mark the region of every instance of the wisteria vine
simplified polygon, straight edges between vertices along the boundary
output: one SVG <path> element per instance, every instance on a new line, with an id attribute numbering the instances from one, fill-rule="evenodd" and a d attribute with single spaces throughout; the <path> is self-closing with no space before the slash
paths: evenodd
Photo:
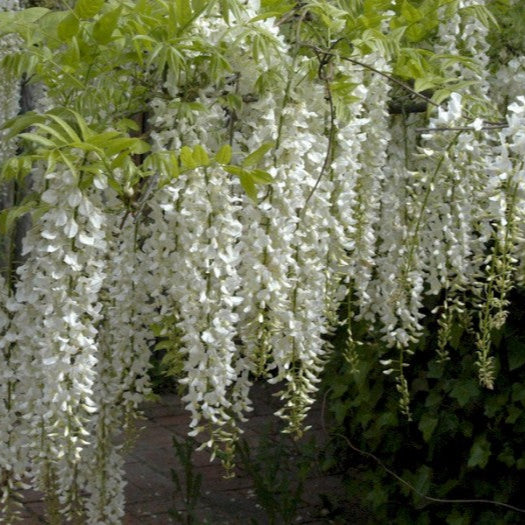
<path id="1" fill-rule="evenodd" d="M 29 485 L 45 492 L 51 522 L 83 516 L 87 523 L 121 524 L 124 512 L 122 428 L 130 430 L 149 391 L 148 370 L 152 349 L 163 350 L 165 367 L 179 379 L 192 430 L 231 470 L 242 425 L 251 409 L 250 388 L 257 379 L 279 384 L 285 431 L 301 436 L 331 350 L 329 335 L 342 324 L 347 332 L 345 355 L 352 368 L 360 367 L 354 325 L 364 323 L 386 346 L 380 364 L 399 392 L 401 410 L 410 418 L 409 365 L 413 348 L 421 334 L 427 296 L 438 296 L 436 351 L 442 359 L 452 359 L 448 343 L 454 322 L 469 322 L 477 334 L 476 359 L 481 384 L 490 389 L 496 381 L 490 332 L 505 322 L 508 292 L 523 275 L 525 142 L 525 57 L 506 59 L 491 76 L 487 27 L 479 15 L 483 2 L 444 3 L 435 14 L 440 22 L 427 41 L 443 74 L 465 82 L 438 99 L 429 99 L 399 74 L 399 42 L 388 37 L 398 14 L 385 9 L 370 39 L 325 38 L 309 44 L 320 33 L 311 26 L 323 10 L 314 2 L 303 2 L 284 15 L 265 13 L 258 1 L 232 2 L 229 9 L 201 2 L 186 3 L 190 12 L 172 12 L 161 2 L 114 4 L 80 1 L 58 20 L 59 66 L 32 41 L 24 52 L 24 33 L 1 36 L 0 103 L 0 137 L 5 197 L 30 172 L 33 193 L 1 213 L 4 252 L 0 282 L 0 519 L 16 522 L 21 491 Z M 94 62 L 74 77 L 80 37 L 111 47 L 118 57 L 112 80 Z M 35 111 L 17 118 L 21 85 L 28 82 L 27 67 L 46 102 L 34 101 Z M 32 224 L 23 238 L 22 261 L 12 260 L 16 218 L 32 210 Z M 342 32 L 346 20 L 333 5 L 326 34 Z M 19 3 L 0 0 L 0 12 L 15 12 Z M 406 98 L 408 110 L 393 111 L 394 102 Z M 173 35 L 157 45 L 155 40 L 162 31 L 175 31 Z M 424 110 L 410 110 L 415 97 Z M 39 21 L 35 10 L 24 23 Z M 128 95 L 114 86 L 131 85 Z"/>

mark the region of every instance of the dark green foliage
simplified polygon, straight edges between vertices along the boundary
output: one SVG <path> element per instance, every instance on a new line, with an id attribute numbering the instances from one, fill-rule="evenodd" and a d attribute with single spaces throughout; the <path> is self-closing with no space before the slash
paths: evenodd
<path id="1" fill-rule="evenodd" d="M 175 435 L 173 438 L 173 447 L 178 462 L 182 468 L 181 473 L 175 469 L 171 469 L 172 477 L 176 490 L 176 494 L 181 496 L 184 504 L 184 511 L 179 511 L 174 509 L 169 512 L 177 522 L 189 525 L 200 523 L 195 516 L 196 507 L 199 502 L 201 494 L 202 474 L 195 472 L 192 460 L 193 454 L 197 448 L 197 444 L 194 439 L 187 438 L 180 441 Z"/>
<path id="2" fill-rule="evenodd" d="M 257 448 L 252 449 L 244 439 L 239 443 L 239 460 L 240 466 L 252 480 L 257 501 L 267 514 L 269 524 L 293 523 L 297 515 L 304 491 L 304 483 L 309 473 L 314 466 L 315 459 L 312 455 L 316 447 L 303 445 L 300 450 L 290 444 L 286 443 L 287 439 L 282 435 L 275 442 L 267 434 Z"/>
<path id="3" fill-rule="evenodd" d="M 370 523 L 516 524 L 525 522 L 525 515 L 499 506 L 479 503 L 442 503 L 432 502 L 417 494 L 444 499 L 487 499 L 522 507 L 522 489 L 525 484 L 525 334 L 522 329 L 525 313 L 519 309 L 524 300 L 525 291 L 521 290 L 513 293 L 510 318 L 502 332 L 493 334 L 494 353 L 497 357 L 498 372 L 494 390 L 483 389 L 478 385 L 473 353 L 474 335 L 457 324 L 451 341 L 450 360 L 440 364 L 436 351 L 436 325 L 428 324 L 425 336 L 416 348 L 406 372 L 410 385 L 412 422 L 399 414 L 397 393 L 393 379 L 383 373 L 376 363 L 386 350 L 381 344 L 371 342 L 358 348 L 360 360 L 357 372 L 352 372 L 338 351 L 324 377 L 328 394 L 328 409 L 331 416 L 334 448 L 326 462 L 327 467 L 343 468 L 350 504 L 369 508 L 374 513 Z M 374 455 L 387 467 L 415 488 L 417 492 L 398 481 L 372 458 L 352 450 L 349 444 Z M 335 349 L 344 347 L 344 335 L 340 334 Z"/>

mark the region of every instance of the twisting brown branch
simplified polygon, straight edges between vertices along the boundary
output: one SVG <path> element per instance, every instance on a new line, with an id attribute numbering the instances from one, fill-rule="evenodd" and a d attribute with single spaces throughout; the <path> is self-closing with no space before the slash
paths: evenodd
<path id="1" fill-rule="evenodd" d="M 525 509 L 520 508 L 509 504 L 492 500 L 482 499 L 453 499 L 437 498 L 429 496 L 423 493 L 411 484 L 402 478 L 383 463 L 383 461 L 373 454 L 358 448 L 345 436 L 339 433 L 334 433 L 333 436 L 342 438 L 352 450 L 362 455 L 371 459 L 375 462 L 386 472 L 402 484 L 422 498 L 430 502 L 437 503 L 460 504 L 484 504 L 498 506 L 520 513 L 525 513 Z M 330 389 L 324 393 L 321 410 L 322 426 L 323 431 L 328 437 L 328 433 L 325 426 L 325 417 L 326 399 Z"/>
<path id="2" fill-rule="evenodd" d="M 402 81 L 389 74 L 377 69 L 370 65 L 353 58 L 330 51 L 310 43 L 302 41 L 298 43 L 303 47 L 309 48 L 319 53 L 330 56 L 358 65 L 375 73 L 395 83 L 413 95 L 423 100 L 428 104 L 439 107 L 439 105 L 421 93 L 418 92 Z"/>

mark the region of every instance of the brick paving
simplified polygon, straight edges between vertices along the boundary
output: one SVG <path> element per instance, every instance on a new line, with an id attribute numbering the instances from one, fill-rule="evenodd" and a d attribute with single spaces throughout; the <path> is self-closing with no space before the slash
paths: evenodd
<path id="1" fill-rule="evenodd" d="M 173 468 L 184 484 L 184 467 L 176 456 L 172 443 L 174 435 L 180 441 L 185 439 L 188 431 L 189 417 L 175 394 L 163 395 L 159 402 L 144 405 L 145 420 L 141 423 L 143 428 L 135 445 L 126 458 L 126 514 L 123 525 L 168 525 L 174 523 L 186 523 L 218 525 L 264 525 L 270 523 L 268 515 L 257 501 L 252 479 L 238 466 L 235 478 L 223 479 L 224 472 L 218 461 L 211 462 L 207 451 L 193 452 L 191 464 L 191 472 L 202 476 L 201 490 L 195 506 L 191 513 L 193 521 L 187 521 L 188 514 L 186 506 L 180 494 L 176 494 L 172 473 Z M 280 422 L 273 414 L 279 406 L 279 401 L 272 395 L 275 389 L 267 384 L 257 384 L 254 388 L 254 410 L 245 424 L 243 436 L 255 455 L 262 441 L 266 441 L 266 453 L 272 454 L 272 445 L 276 453 L 285 441 L 288 447 L 293 446 L 290 439 L 283 438 L 279 432 Z M 292 518 L 277 517 L 277 524 L 314 524 L 334 523 L 323 517 L 323 511 L 319 495 L 324 494 L 334 495 L 341 491 L 338 477 L 322 475 L 316 468 L 311 470 Z M 41 494 L 26 490 L 24 525 L 41 525 L 45 523 Z M 318 444 L 323 440 L 320 407 L 315 406 L 307 421 L 313 427 L 303 439 L 308 440 L 314 438 Z M 288 467 L 287 473 L 290 478 L 275 478 L 275 482 L 295 487 L 297 480 Z M 179 518 L 173 517 L 173 510 L 180 512 Z M 271 464 L 276 466 L 279 460 L 274 458 Z"/>

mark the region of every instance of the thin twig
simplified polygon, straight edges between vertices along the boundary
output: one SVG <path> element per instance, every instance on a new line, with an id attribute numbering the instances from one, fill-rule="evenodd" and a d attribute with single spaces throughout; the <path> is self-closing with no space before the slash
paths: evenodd
<path id="1" fill-rule="evenodd" d="M 375 73 L 395 83 L 413 95 L 423 100 L 428 104 L 439 107 L 439 105 L 421 93 L 416 91 L 407 84 L 391 75 L 375 68 L 370 65 L 353 58 L 335 53 L 329 50 L 326 50 L 315 45 L 305 42 L 298 42 L 302 47 L 306 47 L 316 51 L 317 52 L 343 60 L 358 65 Z"/>
<path id="2" fill-rule="evenodd" d="M 304 216 L 309 202 L 316 191 L 333 158 L 334 142 L 336 133 L 335 118 L 336 118 L 335 109 L 329 83 L 327 78 L 324 78 L 329 106 L 330 112 L 330 125 L 327 149 L 323 164 L 317 179 L 306 199 L 304 204 L 299 214 L 301 220 Z"/>
<path id="3" fill-rule="evenodd" d="M 427 133 L 449 131 L 474 131 L 489 130 L 502 129 L 510 127 L 505 123 L 498 124 L 488 125 L 478 128 L 470 126 L 445 127 L 427 128 L 416 128 L 415 131 L 419 133 Z"/>
<path id="4" fill-rule="evenodd" d="M 424 494 L 411 484 L 402 478 L 383 463 L 383 461 L 373 454 L 358 448 L 345 436 L 339 433 L 334 433 L 333 436 L 342 438 L 352 450 L 375 461 L 382 469 L 393 477 L 399 482 L 408 488 L 422 498 L 430 502 L 438 503 L 461 504 L 485 504 L 498 506 L 520 513 L 525 513 L 525 509 L 519 508 L 509 504 L 492 500 L 482 499 L 453 499 L 437 498 Z M 326 398 L 331 389 L 328 389 L 323 396 L 321 411 L 321 422 L 323 432 L 329 437 L 325 424 L 325 418 Z"/>

